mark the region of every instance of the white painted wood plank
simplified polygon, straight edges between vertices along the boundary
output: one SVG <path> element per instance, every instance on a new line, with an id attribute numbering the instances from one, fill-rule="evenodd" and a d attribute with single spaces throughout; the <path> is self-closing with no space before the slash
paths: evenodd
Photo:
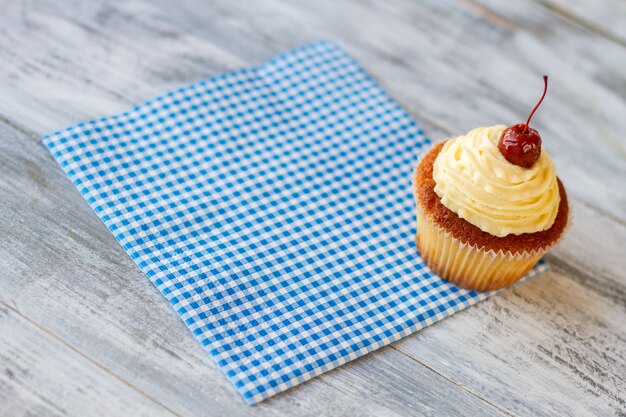
<path id="1" fill-rule="evenodd" d="M 53 337 L 43 332 L 0 301 L 0 415 L 13 417 L 30 416 L 109 416 L 117 415 L 140 416 L 174 416 L 170 411 L 136 391 L 114 376 L 94 364 Z"/>
<path id="2" fill-rule="evenodd" d="M 429 415 L 504 415 L 498 407 L 468 391 L 397 351 L 390 349 L 370 355 L 258 406 L 252 411 L 193 338 L 169 305 L 138 269 L 76 192 L 66 193 L 71 184 L 37 140 L 0 124 L 0 171 L 8 174 L 0 177 L 0 198 L 3 214 L 0 218 L 0 229 L 5 245 L 0 246 L 0 303 L 8 304 L 68 343 L 75 349 L 118 376 L 128 384 L 181 415 L 246 416 L 252 412 L 260 416 L 348 415 L 375 416 L 401 416 L 416 413 Z M 6 401 L 25 403 L 14 407 L 29 407 L 29 398 L 10 398 Z M 117 398 L 106 391 L 99 391 L 103 401 L 115 402 Z M 76 401 L 75 407 L 85 407 L 84 398 L 67 398 L 68 402 Z M 14 342 L 25 351 L 31 349 L 23 338 Z M 27 385 L 37 393 L 37 385 L 33 382 Z"/>
<path id="3" fill-rule="evenodd" d="M 624 17 L 626 14 L 626 2 L 617 0 L 604 1 L 584 0 L 539 0 L 540 2 L 565 18 L 588 29 L 601 36 L 605 36 L 623 45 L 626 45 L 626 21 Z"/>
<path id="4" fill-rule="evenodd" d="M 624 339 L 624 266 L 620 251 L 624 241 L 626 152 L 625 147 L 624 94 L 626 57 L 622 46 L 569 23 L 541 6 L 524 0 L 503 7 L 494 3 L 396 1 L 375 4 L 271 1 L 209 5 L 198 0 L 171 3 L 138 1 L 118 3 L 37 1 L 33 8 L 15 0 L 6 6 L 0 48 L 0 116 L 30 132 L 43 133 L 86 118 L 113 113 L 170 88 L 245 65 L 256 64 L 291 47 L 322 37 L 335 39 L 357 57 L 367 70 L 426 127 L 432 137 L 442 137 L 483 124 L 514 122 L 524 117 L 535 97 L 538 75 L 547 70 L 552 77 L 550 95 L 536 122 L 575 203 L 576 224 L 553 258 L 564 285 L 546 287 L 504 304 L 514 315 L 502 314 L 495 300 L 463 313 L 462 325 L 444 327 L 461 319 L 452 318 L 400 345 L 396 354 L 384 352 L 334 372 L 262 405 L 258 414 L 411 414 L 413 405 L 423 412 L 453 413 L 457 394 L 438 379 L 431 391 L 412 379 L 396 382 L 397 368 L 430 381 L 397 355 L 410 355 L 470 392 L 505 410 L 538 414 L 558 411 L 540 402 L 555 395 L 554 403 L 587 412 L 612 410 L 625 413 L 618 385 L 593 385 L 602 377 L 604 348 L 619 359 Z M 0 184 L 0 191 L 16 196 L 0 230 L 12 234 L 11 246 L 0 255 L 0 266 L 24 275 L 10 294 L 27 313 L 175 409 L 201 415 L 209 402 L 216 413 L 244 414 L 248 411 L 179 322 L 96 219 L 32 137 L 22 136 L 8 148 L 19 154 L 0 167 L 0 171 L 18 173 Z M 587 371 L 538 351 L 537 335 L 552 341 L 566 341 L 577 355 L 598 363 L 598 371 Z M 512 389 L 504 395 L 502 378 L 515 371 L 518 381 L 533 381 L 536 363 L 548 366 L 550 381 L 543 382 L 544 396 L 529 397 L 526 391 Z M 608 327 L 586 326 L 571 339 L 566 325 L 547 326 L 547 333 L 521 334 L 511 323 L 533 323 L 539 315 L 548 323 L 567 323 L 571 314 Z M 555 309 L 540 309 L 544 292 L 557 300 L 572 298 L 604 307 L 622 321 L 606 321 L 600 308 L 581 316 L 570 312 L 567 302 Z M 474 330 L 488 341 L 453 361 L 443 353 L 465 341 L 454 336 Z M 555 343 L 542 343 L 554 357 L 565 358 Z M 409 344 L 423 335 L 438 336 L 423 346 Z M 459 403 L 470 415 L 481 407 Z M 457 372 L 458 360 L 472 364 Z M 479 378 L 484 368 L 496 377 Z M 522 345 L 511 361 L 506 354 Z M 417 356 L 425 347 L 430 356 Z M 175 375 L 176 385 L 164 376 Z"/>
<path id="5" fill-rule="evenodd" d="M 478 304 L 465 314 L 443 322 L 419 335 L 399 342 L 395 347 L 422 362 L 426 363 L 439 373 L 476 389 L 492 401 L 506 406 L 510 412 L 520 415 L 609 416 L 626 410 L 626 336 L 624 306 L 613 303 L 570 278 L 569 272 L 553 264 L 553 270 L 541 277 L 495 297 L 488 302 Z"/>

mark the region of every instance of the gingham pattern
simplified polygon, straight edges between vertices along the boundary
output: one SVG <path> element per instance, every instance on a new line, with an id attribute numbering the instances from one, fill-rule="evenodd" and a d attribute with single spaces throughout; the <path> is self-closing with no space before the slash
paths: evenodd
<path id="1" fill-rule="evenodd" d="M 412 333 L 489 296 L 457 288 L 429 272 L 416 251 L 411 175 L 418 150 L 428 141 L 413 120 L 380 89 L 347 54 L 330 42 L 318 42 L 283 55 L 261 67 L 233 72 L 176 90 L 120 115 L 84 123 L 43 138 L 49 150 L 122 246 L 171 304 L 249 404 L 257 402 Z M 546 268 L 542 263 L 533 273 Z"/>

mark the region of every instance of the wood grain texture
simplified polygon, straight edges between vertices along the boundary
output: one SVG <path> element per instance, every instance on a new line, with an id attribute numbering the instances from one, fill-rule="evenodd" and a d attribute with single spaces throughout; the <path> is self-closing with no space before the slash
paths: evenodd
<path id="1" fill-rule="evenodd" d="M 54 336 L 46 333 L 37 325 L 21 316 L 4 304 L 0 303 L 0 389 L 0 414 L 13 417 L 28 416 L 56 416 L 79 415 L 107 416 L 116 415 L 151 416 L 174 416 L 171 412 L 156 402 L 126 385 L 124 381 L 111 377 L 107 370 L 97 366 Z"/>
<path id="2" fill-rule="evenodd" d="M 588 30 L 626 46 L 626 22 L 624 18 L 626 14 L 626 2 L 617 0 L 613 0 L 600 2 L 591 0 L 577 0 L 573 1 L 557 0 L 540 0 L 541 3 L 566 19 L 575 23 Z"/>
<path id="3" fill-rule="evenodd" d="M 115 415 L 123 403 L 135 414 L 232 415 L 626 415 L 626 260 L 623 247 L 626 240 L 626 72 L 626 49 L 612 25 L 593 31 L 588 22 L 599 26 L 608 12 L 615 21 L 626 18 L 622 11 L 599 8 L 582 22 L 577 15 L 589 5 L 580 0 L 570 7 L 558 0 L 499 2 L 489 0 L 357 2 L 291 2 L 283 1 L 208 3 L 200 0 L 105 2 L 14 0 L 4 6 L 0 29 L 0 304 L 0 369 L 26 369 L 30 377 L 19 381 L 0 373 L 0 385 L 16 395 L 0 396 L 0 415 Z M 251 409 L 245 405 L 177 317 L 90 210 L 39 142 L 39 135 L 88 118 L 115 113 L 166 90 L 242 66 L 255 65 L 282 51 L 321 38 L 333 39 L 350 52 L 387 91 L 420 122 L 431 138 L 442 138 L 481 125 L 516 122 L 524 117 L 541 89 L 540 73 L 551 74 L 550 94 L 535 121 L 572 198 L 575 220 L 563 244 L 549 256 L 553 272 L 506 292 L 396 344 L 329 373 Z M 86 384 L 99 399 L 70 394 Z M 58 380 L 54 376 L 59 368 L 67 369 Z"/>

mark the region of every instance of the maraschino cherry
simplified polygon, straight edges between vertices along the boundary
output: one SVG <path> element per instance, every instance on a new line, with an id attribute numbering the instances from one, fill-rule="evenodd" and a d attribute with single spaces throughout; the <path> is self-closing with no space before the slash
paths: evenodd
<path id="1" fill-rule="evenodd" d="M 513 164 L 526 168 L 530 168 L 538 159 L 541 153 L 541 138 L 537 130 L 529 127 L 530 120 L 544 99 L 547 91 L 547 87 L 548 75 L 543 75 L 544 85 L 544 89 L 543 94 L 538 102 L 530 114 L 525 124 L 516 124 L 511 126 L 504 130 L 498 144 L 498 148 L 507 161 Z"/>

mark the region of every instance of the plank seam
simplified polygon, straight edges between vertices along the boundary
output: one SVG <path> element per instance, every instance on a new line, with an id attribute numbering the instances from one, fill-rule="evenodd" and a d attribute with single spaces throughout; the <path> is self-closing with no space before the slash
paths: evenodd
<path id="1" fill-rule="evenodd" d="M 488 404 L 504 414 L 511 417 L 516 417 L 517 415 L 502 406 L 491 401 L 480 393 L 472 389 L 453 379 L 449 376 L 440 372 L 434 368 L 425 363 L 419 359 L 401 350 L 393 344 L 390 347 L 404 356 L 424 367 L 444 379 L 466 392 L 480 400 Z"/>
<path id="2" fill-rule="evenodd" d="M 27 316 L 11 305 L 4 301 L 0 300 L 0 304 L 14 313 L 35 328 L 82 357 L 106 373 L 124 384 L 145 398 L 161 407 L 174 416 L 178 417 L 182 417 L 182 415 L 168 407 L 146 392 L 134 385 L 81 351 L 50 330 L 46 328 L 34 320 Z"/>
<path id="3" fill-rule="evenodd" d="M 534 0 L 540 5 L 562 19 L 570 23 L 594 34 L 602 37 L 623 47 L 626 47 L 626 40 L 605 30 L 599 25 L 585 19 L 578 15 L 568 11 L 563 8 L 544 0 Z"/>

